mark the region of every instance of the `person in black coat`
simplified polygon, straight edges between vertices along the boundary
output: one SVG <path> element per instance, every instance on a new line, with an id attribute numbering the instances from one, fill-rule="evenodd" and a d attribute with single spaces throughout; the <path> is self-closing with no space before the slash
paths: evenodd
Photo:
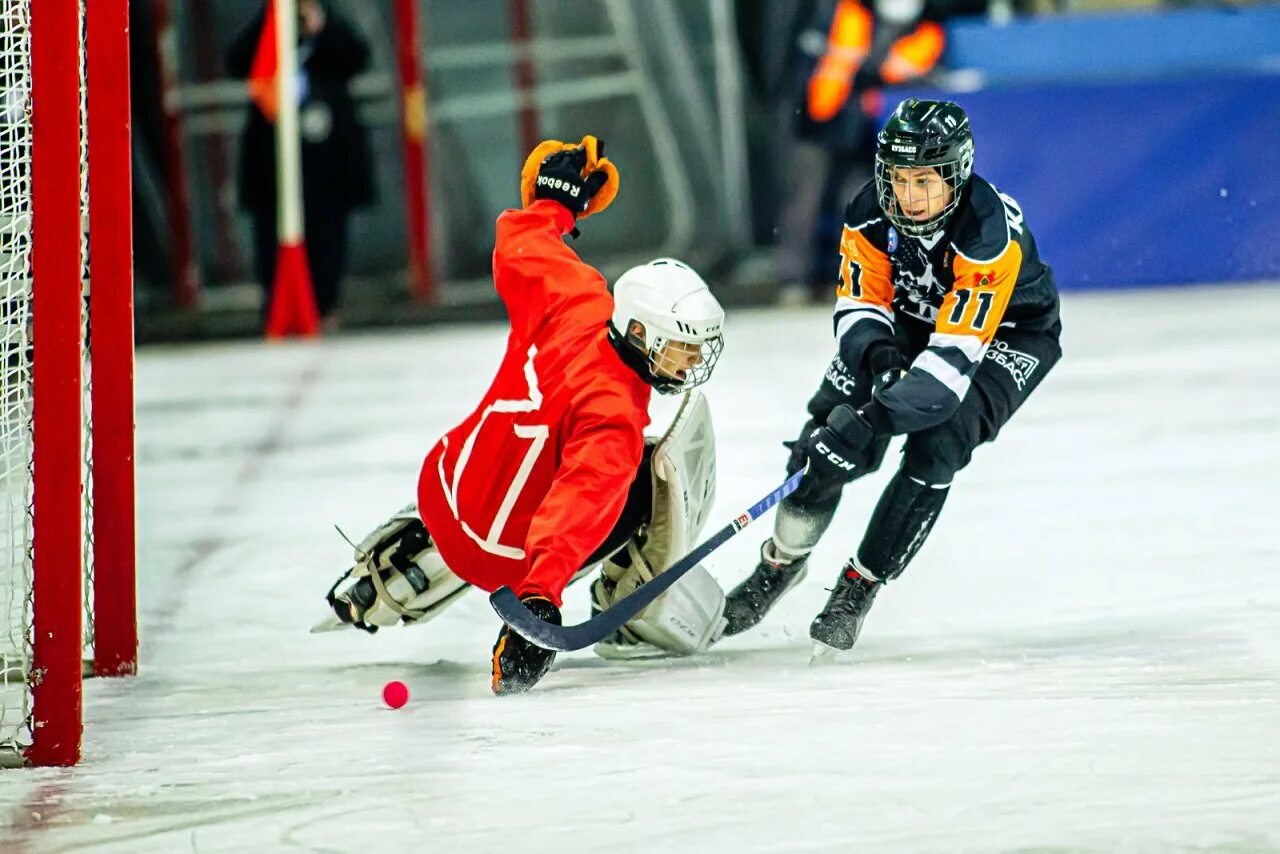
<path id="1" fill-rule="evenodd" d="M 374 200 L 373 165 L 368 139 L 348 89 L 351 79 L 367 67 L 370 55 L 367 42 L 354 26 L 318 0 L 298 0 L 300 131 L 302 143 L 302 175 L 307 256 L 319 313 L 331 326 L 347 264 L 349 214 L 355 209 L 371 205 Z M 248 119 L 242 135 L 238 189 L 241 208 L 253 215 L 256 271 L 264 291 L 264 314 L 269 306 L 276 264 L 277 222 L 275 126 L 251 100 Z M 248 77 L 264 23 L 267 5 L 234 41 L 227 54 L 228 72 L 235 77 Z"/>

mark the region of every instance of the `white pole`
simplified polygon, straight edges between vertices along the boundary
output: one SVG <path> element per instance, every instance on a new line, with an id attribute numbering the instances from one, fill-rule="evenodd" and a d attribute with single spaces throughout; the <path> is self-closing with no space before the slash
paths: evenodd
<path id="1" fill-rule="evenodd" d="M 275 0 L 278 68 L 277 73 L 278 113 L 276 125 L 277 180 L 278 202 L 278 235 L 282 246 L 297 245 L 303 243 L 303 192 L 301 176 L 301 146 L 298 121 L 297 0 Z"/>

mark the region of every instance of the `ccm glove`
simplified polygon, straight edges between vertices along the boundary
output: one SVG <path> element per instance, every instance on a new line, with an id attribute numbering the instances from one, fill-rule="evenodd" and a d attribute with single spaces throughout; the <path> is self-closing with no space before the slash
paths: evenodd
<path id="1" fill-rule="evenodd" d="M 875 435 L 874 427 L 850 405 L 844 404 L 835 408 L 827 418 L 826 426 L 814 430 L 808 439 L 806 451 L 809 467 L 801 486 L 805 487 L 810 480 L 814 486 L 834 482 L 848 482 L 856 476 L 857 462 L 865 453 Z"/>

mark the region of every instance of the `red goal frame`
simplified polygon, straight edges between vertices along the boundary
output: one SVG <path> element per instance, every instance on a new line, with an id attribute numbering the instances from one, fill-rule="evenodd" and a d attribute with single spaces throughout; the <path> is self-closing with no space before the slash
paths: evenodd
<path id="1" fill-rule="evenodd" d="M 82 663 L 84 558 L 83 519 L 85 505 L 83 347 L 90 349 L 93 520 L 94 674 L 132 675 L 137 665 L 131 188 L 127 0 L 93 0 L 83 4 L 84 81 L 80 72 L 81 0 L 30 0 L 32 253 L 33 573 L 32 742 L 23 755 L 30 765 L 71 765 L 79 761 L 82 726 Z M 82 238 L 84 217 L 88 217 L 90 263 L 89 342 L 82 341 Z M 81 211 L 81 86 L 87 87 L 89 210 Z"/>

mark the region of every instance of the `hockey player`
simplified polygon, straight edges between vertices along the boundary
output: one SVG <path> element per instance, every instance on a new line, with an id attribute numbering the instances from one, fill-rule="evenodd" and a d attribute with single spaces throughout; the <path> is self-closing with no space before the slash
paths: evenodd
<path id="1" fill-rule="evenodd" d="M 317 629 L 351 625 L 364 629 L 429 620 L 473 585 L 487 591 L 509 585 L 539 617 L 559 623 L 562 592 L 570 581 L 613 554 L 592 590 L 593 607 L 605 608 L 678 558 L 699 530 L 714 494 L 714 449 L 707 405 L 698 391 L 687 395 L 674 424 L 659 443 L 645 443 L 651 389 L 667 394 L 687 392 L 709 379 L 722 348 L 723 311 L 699 275 L 676 259 L 659 259 L 624 272 L 612 288 L 565 244 L 562 236 L 613 202 L 619 175 L 594 136 L 577 143 L 544 142 L 529 156 L 522 174 L 522 207 L 499 216 L 493 262 L 494 284 L 507 309 L 511 327 L 504 359 L 476 410 L 437 442 L 427 456 L 418 481 L 418 500 L 365 538 L 356 549 L 356 564 L 327 594 L 333 615 Z M 681 655 L 707 647 L 722 629 L 723 591 L 701 567 L 628 624 L 625 641 Z M 549 670 L 555 655 L 502 627 L 492 652 L 492 690 L 498 694 L 526 692 Z"/>
<path id="2" fill-rule="evenodd" d="M 843 229 L 834 323 L 838 349 L 808 407 L 809 418 L 791 449 L 788 473 L 810 466 L 798 490 L 780 505 L 773 536 L 762 545 L 760 564 L 728 597 L 726 636 L 751 629 L 806 574 L 808 556 L 830 524 L 845 484 L 879 468 L 891 436 L 906 433 L 902 464 L 878 501 L 856 552 L 841 569 L 826 605 L 809 627 L 819 655 L 852 647 L 877 592 L 900 575 L 925 541 L 942 508 L 953 480 L 979 444 L 991 441 L 1059 359 L 1059 302 L 1051 270 L 1042 262 L 1018 204 L 973 172 L 974 143 L 966 113 L 955 103 L 909 99 L 900 104 L 878 136 L 875 175 L 848 205 Z"/>

